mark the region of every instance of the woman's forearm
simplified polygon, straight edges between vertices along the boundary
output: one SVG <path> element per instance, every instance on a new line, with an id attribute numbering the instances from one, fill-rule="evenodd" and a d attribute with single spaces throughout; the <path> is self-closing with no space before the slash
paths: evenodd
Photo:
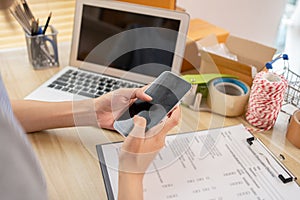
<path id="1" fill-rule="evenodd" d="M 33 132 L 47 129 L 67 127 L 80 126 L 98 126 L 94 105 L 94 99 L 88 99 L 86 100 L 76 101 L 54 102 L 47 102 L 28 100 L 11 100 L 12 107 L 15 115 L 27 133 L 28 132 Z"/>
<path id="2" fill-rule="evenodd" d="M 15 115 L 27 133 L 28 132 L 33 132 L 47 129 L 65 127 L 69 127 L 74 126 L 74 120 L 72 108 L 72 102 L 68 101 L 69 102 L 46 102 L 27 100 L 12 100 L 11 102 L 13 109 Z"/>
<path id="3" fill-rule="evenodd" d="M 118 194 L 118 200 L 142 200 L 143 198 L 143 174 L 136 174 L 123 172 L 119 172 L 119 182 L 118 187 L 119 185 Z"/>

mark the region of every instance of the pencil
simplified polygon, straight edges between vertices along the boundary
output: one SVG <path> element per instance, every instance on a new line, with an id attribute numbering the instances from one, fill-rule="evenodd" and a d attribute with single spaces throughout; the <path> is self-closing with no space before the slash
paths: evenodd
<path id="1" fill-rule="evenodd" d="M 33 36 L 38 34 L 39 32 L 39 19 L 36 20 L 32 19 L 31 26 L 31 35 Z"/>
<path id="2" fill-rule="evenodd" d="M 52 12 L 50 12 L 44 27 L 42 34 L 45 34 L 50 21 L 52 14 Z"/>
<path id="3" fill-rule="evenodd" d="M 18 4 L 15 5 L 15 9 L 14 11 L 17 17 L 19 17 L 19 18 L 24 24 L 28 29 L 30 29 L 30 25 L 29 21 L 27 17 L 23 11 L 20 5 Z"/>
<path id="4" fill-rule="evenodd" d="M 27 0 L 23 0 L 22 3 L 26 14 L 29 19 L 34 19 L 34 17 L 30 8 L 29 7 L 27 2 L 25 1 Z"/>
<path id="5" fill-rule="evenodd" d="M 19 23 L 25 32 L 29 35 L 31 35 L 31 31 L 30 30 L 24 23 L 16 14 L 15 12 L 10 9 L 9 10 L 10 12 Z"/>

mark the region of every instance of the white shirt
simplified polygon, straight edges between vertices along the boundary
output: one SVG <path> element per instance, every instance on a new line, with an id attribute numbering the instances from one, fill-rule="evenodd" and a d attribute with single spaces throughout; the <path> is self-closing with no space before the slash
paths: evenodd
<path id="1" fill-rule="evenodd" d="M 40 200 L 47 199 L 47 194 L 46 183 L 39 164 L 27 138 L 23 130 L 15 118 L 5 89 L 0 75 L 0 199 L 7 200 L 16 200 L 20 199 L 25 200 Z"/>

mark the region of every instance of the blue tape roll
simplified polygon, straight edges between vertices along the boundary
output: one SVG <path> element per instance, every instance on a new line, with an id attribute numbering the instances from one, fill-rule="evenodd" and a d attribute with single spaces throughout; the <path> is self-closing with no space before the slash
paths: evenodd
<path id="1" fill-rule="evenodd" d="M 230 78 L 218 78 L 214 80 L 213 79 L 213 84 L 216 85 L 223 82 L 227 83 L 231 83 L 239 87 L 243 90 L 244 94 L 247 94 L 249 90 L 248 89 L 247 85 L 240 81 L 236 79 Z"/>
<path id="2" fill-rule="evenodd" d="M 207 99 L 207 103 L 210 108 L 212 112 L 220 114 L 226 116 L 230 116 L 230 117 L 242 115 L 245 111 L 245 108 L 247 104 L 250 92 L 250 87 L 242 81 L 232 78 L 218 78 L 213 80 L 209 84 L 209 94 Z"/>

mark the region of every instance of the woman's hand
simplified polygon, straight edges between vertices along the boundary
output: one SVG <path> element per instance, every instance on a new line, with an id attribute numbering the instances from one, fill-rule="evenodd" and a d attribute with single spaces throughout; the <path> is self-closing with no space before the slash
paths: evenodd
<path id="1" fill-rule="evenodd" d="M 95 99 L 94 100 L 94 105 L 96 113 L 97 123 L 100 128 L 113 129 L 113 124 L 116 119 L 121 115 L 123 111 L 129 107 L 136 99 L 140 99 L 146 101 L 151 101 L 152 99 L 151 97 L 144 93 L 145 87 L 144 88 L 126 89 L 119 89 L 104 95 Z"/>
<path id="2" fill-rule="evenodd" d="M 180 108 L 176 107 L 168 116 L 165 120 L 145 133 L 146 121 L 145 119 L 139 116 L 134 116 L 134 127 L 123 143 L 120 153 L 119 160 L 119 185 L 118 198 L 124 200 L 131 199 L 129 200 L 139 199 L 143 199 L 143 185 L 142 183 L 144 174 L 147 169 L 159 151 L 164 147 L 165 143 L 165 139 L 167 132 L 177 125 L 179 121 L 180 117 Z"/>

